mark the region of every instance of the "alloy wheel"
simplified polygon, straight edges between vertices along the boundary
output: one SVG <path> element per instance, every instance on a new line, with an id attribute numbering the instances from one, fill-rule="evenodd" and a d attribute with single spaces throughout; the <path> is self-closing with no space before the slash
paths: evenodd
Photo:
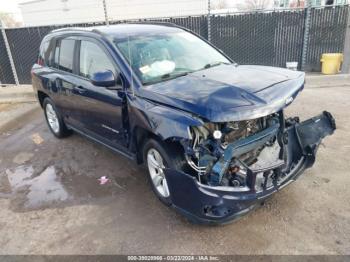
<path id="1" fill-rule="evenodd" d="M 164 168 L 165 168 L 162 156 L 161 155 L 156 149 L 152 148 L 148 150 L 147 155 L 147 164 L 148 168 L 151 178 L 153 184 L 157 191 L 161 196 L 166 198 L 170 196 L 170 195 L 167 182 L 164 173 Z"/>
<path id="2" fill-rule="evenodd" d="M 56 112 L 53 107 L 49 102 L 46 106 L 45 111 L 48 122 L 48 123 L 50 127 L 53 131 L 54 133 L 58 133 L 60 128 L 58 117 Z"/>

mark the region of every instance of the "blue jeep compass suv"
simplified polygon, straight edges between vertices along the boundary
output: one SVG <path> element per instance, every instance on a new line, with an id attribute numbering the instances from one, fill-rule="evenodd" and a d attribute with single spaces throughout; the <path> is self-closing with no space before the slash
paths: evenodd
<path id="1" fill-rule="evenodd" d="M 171 24 L 119 24 L 119 25 L 84 28 L 68 28 L 51 31 L 42 41 L 37 63 L 32 67 L 32 83 L 44 112 L 49 128 L 56 137 L 61 138 L 67 135 L 73 130 L 116 151 L 147 167 L 150 183 L 155 194 L 165 204 L 173 207 L 193 221 L 204 223 L 225 223 L 245 214 L 273 193 L 295 180 L 306 169 L 313 165 L 317 148 L 324 137 L 333 133 L 335 129 L 335 122 L 331 114 L 325 111 L 319 115 L 300 123 L 298 117 L 285 118 L 284 110 L 304 87 L 304 73 L 265 66 L 239 65 L 209 43 L 188 30 Z"/>

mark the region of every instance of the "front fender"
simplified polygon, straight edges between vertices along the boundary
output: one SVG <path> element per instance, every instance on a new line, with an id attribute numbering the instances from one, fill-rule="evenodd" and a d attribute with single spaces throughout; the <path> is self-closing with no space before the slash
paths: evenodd
<path id="1" fill-rule="evenodd" d="M 140 127 L 158 136 L 163 140 L 170 138 L 180 138 L 191 139 L 188 127 L 193 126 L 198 126 L 203 125 L 202 120 L 191 114 L 174 108 L 163 105 L 153 103 L 145 99 L 136 96 L 129 99 L 129 118 L 132 131 L 136 127 Z"/>

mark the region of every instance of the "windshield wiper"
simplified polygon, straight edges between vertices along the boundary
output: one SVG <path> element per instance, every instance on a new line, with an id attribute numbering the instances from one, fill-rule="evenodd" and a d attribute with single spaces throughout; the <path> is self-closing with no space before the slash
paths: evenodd
<path id="1" fill-rule="evenodd" d="M 213 67 L 223 64 L 229 65 L 230 63 L 220 61 L 216 61 L 218 62 L 209 63 L 204 66 L 203 69 L 207 69 Z"/>
<path id="2" fill-rule="evenodd" d="M 174 74 L 175 73 L 170 73 L 164 74 L 155 80 L 145 82 L 141 82 L 145 85 L 155 84 L 163 81 L 164 80 L 169 80 L 179 77 L 188 75 L 188 74 L 192 72 L 180 72 L 182 73 L 178 73 Z"/>
<path id="3" fill-rule="evenodd" d="M 189 72 L 182 72 L 180 73 L 175 73 L 177 74 L 169 73 L 165 74 L 161 76 L 162 81 L 163 80 L 166 79 L 170 79 L 179 77 L 188 75 Z"/>

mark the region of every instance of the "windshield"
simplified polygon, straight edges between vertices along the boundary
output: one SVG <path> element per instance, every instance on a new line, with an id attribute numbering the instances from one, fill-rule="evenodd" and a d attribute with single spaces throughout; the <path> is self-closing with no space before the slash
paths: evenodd
<path id="1" fill-rule="evenodd" d="M 219 52 L 208 44 L 196 36 L 185 31 L 179 31 L 175 32 L 158 34 L 136 35 L 121 39 L 115 39 L 114 42 L 132 67 L 134 71 L 145 85 L 159 82 L 185 75 L 192 72 L 223 64 L 230 64 L 231 62 Z"/>

